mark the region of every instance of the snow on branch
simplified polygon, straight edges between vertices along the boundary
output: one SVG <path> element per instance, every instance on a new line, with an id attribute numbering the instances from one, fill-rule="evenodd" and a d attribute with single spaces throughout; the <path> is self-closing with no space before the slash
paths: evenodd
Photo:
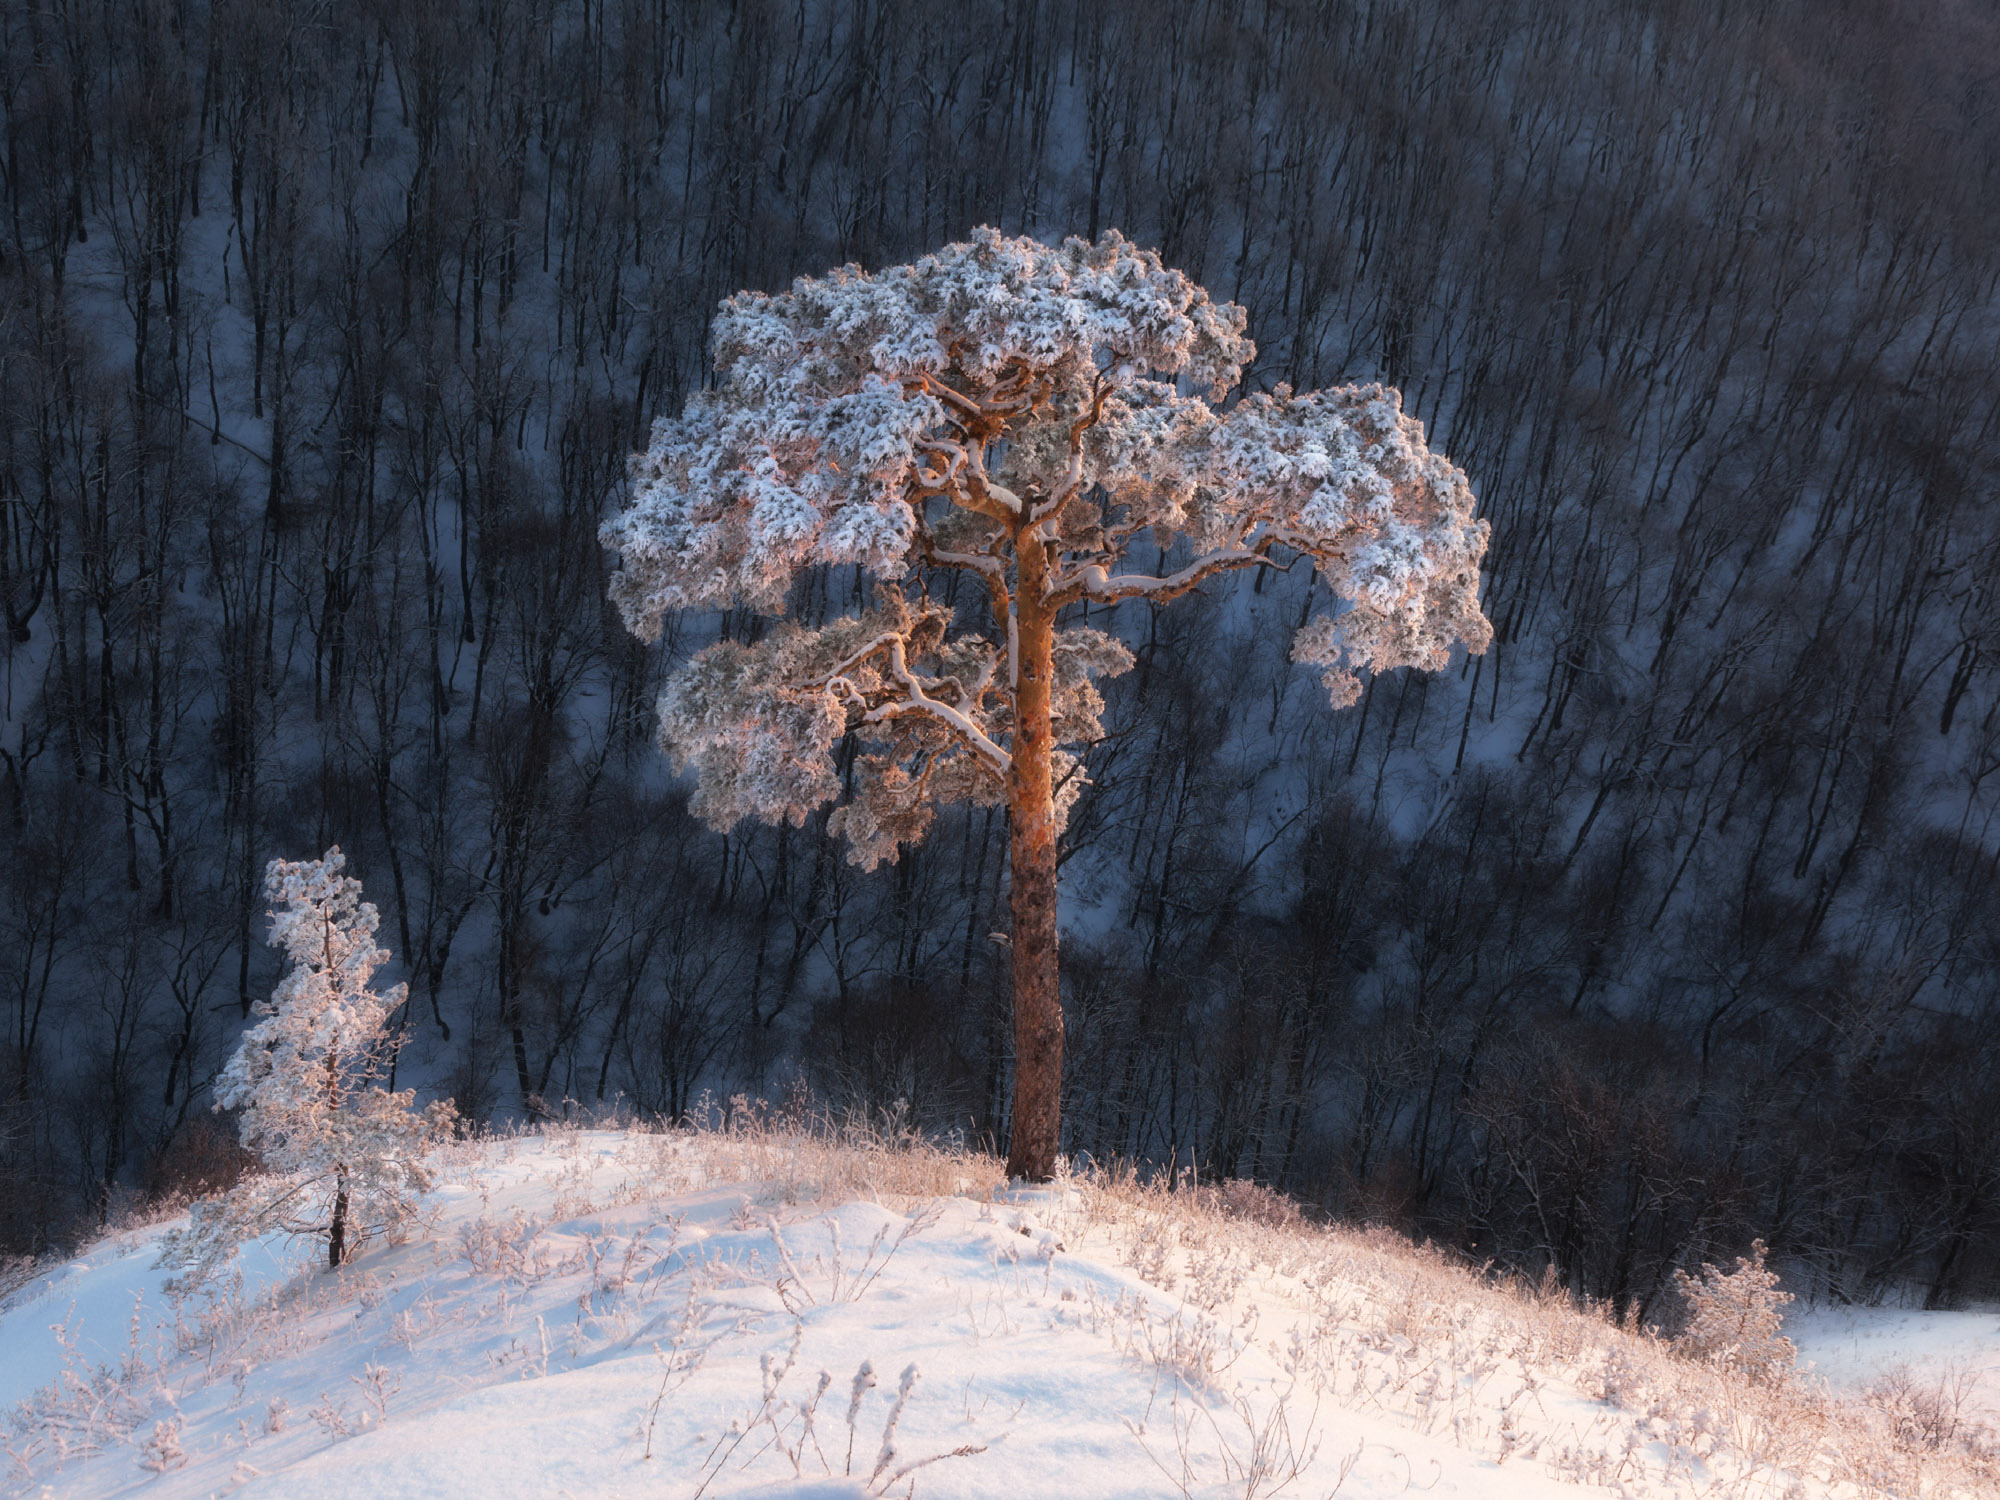
<path id="1" fill-rule="evenodd" d="M 926 600 L 910 605 L 895 586 L 883 586 L 875 609 L 813 630 L 783 625 L 755 646 L 725 642 L 700 654 L 670 682 L 660 704 L 660 743 L 679 769 L 695 772 L 694 811 L 713 825 L 726 828 L 745 818 L 798 823 L 841 791 L 835 751 L 844 735 L 856 734 L 868 749 L 856 759 L 857 791 L 831 825 L 848 836 L 856 862 L 871 867 L 928 829 L 935 800 L 997 805 L 1004 797 L 1011 705 L 1001 652 L 976 634 L 950 638 L 950 612 Z M 1059 633 L 1055 658 L 1056 733 L 1063 741 L 1086 742 L 1099 738 L 1102 701 L 1090 678 L 1124 671 L 1132 660 L 1122 644 L 1098 631 L 1080 628 Z"/>
<path id="2" fill-rule="evenodd" d="M 601 531 L 621 560 L 610 591 L 631 630 L 651 639 L 667 610 L 743 606 L 776 616 L 806 568 L 855 565 L 877 580 L 876 606 L 860 618 L 780 628 L 753 647 L 724 641 L 690 661 L 661 698 L 660 742 L 699 781 L 695 810 L 720 828 L 746 817 L 799 820 L 843 791 L 834 747 L 857 734 L 868 748 L 852 765 L 854 799 L 836 816 L 866 865 L 922 835 L 934 800 L 995 800 L 1018 750 L 1013 722 L 1023 620 L 1032 614 L 1034 650 L 1047 657 L 1055 612 L 1075 603 L 1168 602 L 1229 571 L 1310 559 L 1337 605 L 1296 633 L 1293 659 L 1318 666 L 1335 705 L 1354 700 L 1359 672 L 1444 665 L 1454 644 L 1482 651 L 1492 635 L 1476 597 L 1487 532 L 1463 472 L 1429 448 L 1394 392 L 1375 386 L 1225 399 L 1254 355 L 1243 314 L 1116 234 L 1050 246 L 985 229 L 912 264 L 869 273 L 850 265 L 777 294 L 745 292 L 723 302 L 712 331 L 719 384 L 660 422 L 630 466 L 631 504 Z M 1069 750 L 1101 735 L 1092 676 L 1122 671 L 1130 656 L 1096 632 L 1057 631 L 1052 729 L 1061 800 L 1084 784 Z M 978 577 L 986 610 L 908 604 L 943 569 Z M 1126 563 L 1140 537 L 1188 557 L 1161 576 Z"/>
<path id="3" fill-rule="evenodd" d="M 167 1237 L 162 1259 L 196 1281 L 217 1267 L 243 1240 L 274 1230 L 294 1235 L 329 1236 L 336 1263 L 348 1248 L 374 1235 L 397 1232 L 414 1211 L 416 1195 L 433 1180 L 423 1158 L 455 1114 L 449 1102 L 417 1108 L 413 1092 L 379 1088 L 393 1044 L 386 1032 L 388 1019 L 407 997 L 405 985 L 377 992 L 372 976 L 391 955 L 373 942 L 380 918 L 374 905 L 361 900 L 362 883 L 343 874 L 345 858 L 336 846 L 316 861 L 271 861 L 264 888 L 274 907 L 269 942 L 284 949 L 289 967 L 215 1083 L 216 1109 L 237 1109 L 239 1134 L 267 1169 L 217 1198 L 195 1205 L 188 1230 Z"/>
<path id="4" fill-rule="evenodd" d="M 1492 636 L 1478 603 L 1479 568 L 1488 534 L 1463 471 L 1427 447 L 1421 424 L 1402 412 L 1397 394 L 1376 384 L 1296 395 L 1287 387 L 1244 398 L 1223 415 L 1158 383 L 1139 383 L 1091 432 L 1097 480 L 1119 511 L 1119 537 L 1143 526 L 1188 537 L 1197 551 L 1195 560 L 1163 578 L 1106 575 L 1117 547 L 1089 548 L 1054 587 L 1062 600 L 1172 599 L 1220 572 L 1261 564 L 1274 549 L 1309 557 L 1345 611 L 1311 621 L 1295 636 L 1293 659 L 1327 668 L 1323 680 L 1336 707 L 1358 696 L 1357 670 L 1439 669 L 1455 643 L 1482 652 Z"/>
<path id="5" fill-rule="evenodd" d="M 799 569 L 815 563 L 859 564 L 881 578 L 902 573 L 923 495 L 948 488 L 959 502 L 1010 517 L 1021 512 L 1016 487 L 988 473 L 986 445 L 1034 414 L 1065 405 L 1071 392 L 1093 393 L 1101 371 L 1167 373 L 1219 392 L 1234 384 L 1254 347 L 1241 335 L 1245 315 L 1116 235 L 1051 247 L 981 229 L 971 241 L 872 276 L 851 265 L 778 294 L 744 292 L 724 302 L 712 330 L 719 385 L 655 424 L 649 446 L 631 461 L 632 505 L 606 525 L 604 539 L 623 559 L 612 593 L 633 629 L 650 637 L 665 609 L 747 603 L 775 614 Z"/>

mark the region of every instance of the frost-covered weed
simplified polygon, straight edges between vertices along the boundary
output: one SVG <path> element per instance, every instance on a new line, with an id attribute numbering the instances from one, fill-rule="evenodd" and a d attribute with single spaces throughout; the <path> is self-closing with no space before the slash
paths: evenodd
<path id="1" fill-rule="evenodd" d="M 739 1095 L 720 1103 L 706 1094 L 697 1101 L 686 1126 L 662 1129 L 633 1128 L 618 1151 L 620 1165 L 645 1184 L 645 1191 L 656 1200 L 727 1183 L 754 1186 L 738 1228 L 764 1222 L 768 1208 L 837 1204 L 858 1198 L 907 1205 L 956 1196 L 987 1200 L 1008 1186 L 1002 1162 L 969 1149 L 957 1138 L 934 1139 L 914 1133 L 893 1116 L 830 1113 L 798 1097 L 777 1105 Z"/>
<path id="2" fill-rule="evenodd" d="M 155 1422 L 154 1430 L 141 1449 L 138 1458 L 139 1466 L 155 1473 L 163 1473 L 185 1465 L 188 1457 L 182 1442 L 182 1423 L 177 1417 Z"/>
<path id="3" fill-rule="evenodd" d="M 1686 1322 L 1674 1342 L 1690 1356 L 1767 1383 L 1788 1379 L 1796 1365 L 1796 1348 L 1782 1333 L 1782 1308 L 1794 1299 L 1779 1287 L 1777 1275 L 1767 1267 L 1764 1241 L 1756 1240 L 1748 1257 L 1739 1257 L 1732 1272 L 1704 1263 L 1697 1278 L 1676 1269 L 1674 1286 L 1686 1304 Z"/>
<path id="4" fill-rule="evenodd" d="M 337 1439 L 349 1436 L 354 1431 L 347 1418 L 345 1403 L 335 1401 L 327 1392 L 320 1392 L 320 1402 L 310 1410 L 309 1415 L 328 1437 Z"/>
<path id="5" fill-rule="evenodd" d="M 711 1351 L 720 1343 L 745 1332 L 749 1323 L 741 1319 L 721 1333 L 704 1334 L 705 1309 L 700 1302 L 709 1289 L 707 1278 L 698 1274 L 688 1277 L 679 1307 L 668 1317 L 661 1336 L 654 1339 L 651 1348 L 660 1369 L 658 1385 L 644 1415 L 641 1431 L 644 1441 L 643 1459 L 651 1460 L 659 1414 L 669 1395 L 685 1385 L 702 1367 Z"/>
<path id="6" fill-rule="evenodd" d="M 1928 1380 L 1917 1377 L 1907 1366 L 1897 1365 L 1883 1372 L 1864 1392 L 1865 1403 L 1887 1416 L 1899 1440 L 1914 1450 L 1938 1452 L 1960 1447 L 2000 1461 L 2000 1433 L 1976 1415 L 1970 1404 L 1975 1382 L 1971 1371 L 1957 1367 Z"/>
<path id="7" fill-rule="evenodd" d="M 387 1421 L 389 1413 L 389 1402 L 399 1393 L 401 1386 L 401 1375 L 377 1363 L 370 1362 L 365 1365 L 363 1374 L 349 1378 L 360 1390 L 364 1400 L 373 1411 L 375 1422 Z"/>
<path id="8" fill-rule="evenodd" d="M 1239 1326 L 1226 1326 L 1213 1317 L 1181 1311 L 1163 1314 L 1148 1298 L 1124 1292 L 1107 1301 L 1090 1285 L 1073 1311 L 1057 1314 L 1107 1336 L 1114 1346 L 1143 1366 L 1197 1390 L 1218 1394 L 1228 1393 L 1227 1373 L 1251 1346 L 1255 1330 L 1254 1309 Z"/>
<path id="9" fill-rule="evenodd" d="M 1138 1224 L 1125 1247 L 1125 1263 L 1133 1268 L 1148 1283 L 1164 1291 L 1171 1291 L 1177 1279 L 1177 1272 L 1173 1269 L 1172 1258 L 1177 1245 L 1177 1229 L 1170 1221 L 1155 1219 Z"/>
<path id="10" fill-rule="evenodd" d="M 536 1254 L 536 1244 L 548 1222 L 540 1216 L 528 1214 L 516 1207 L 506 1221 L 497 1221 L 485 1216 L 461 1225 L 458 1231 L 460 1249 L 468 1264 L 479 1274 L 508 1278 L 523 1284 L 539 1280 L 543 1270 Z"/>
<path id="11" fill-rule="evenodd" d="M 2000 1456 L 1966 1430 L 1933 1447 L 1926 1436 L 1951 1424 L 1918 1416 L 1908 1399 L 1878 1395 L 1873 1407 L 1800 1380 L 1755 1380 L 1646 1330 L 1620 1326 L 1605 1306 L 1577 1305 L 1556 1277 L 1487 1283 L 1434 1247 L 1412 1245 L 1387 1231 L 1314 1226 L 1286 1216 L 1237 1217 L 1223 1195 L 1113 1169 L 1066 1179 L 1064 1208 L 1051 1219 L 1073 1245 L 1092 1235 L 1109 1238 L 1119 1259 L 1185 1298 L 1189 1273 L 1202 1260 L 1188 1248 L 1225 1242 L 1249 1264 L 1245 1275 L 1266 1307 L 1291 1306 L 1291 1325 L 1266 1323 L 1263 1343 L 1283 1372 L 1344 1409 L 1385 1414 L 1421 1433 L 1451 1432 L 1458 1443 L 1500 1461 L 1537 1463 L 1553 1478 L 1638 1492 L 1691 1490 L 1735 1500 L 1850 1492 L 1860 1496 L 1969 1496 L 2000 1492 Z M 1581 1391 L 1610 1410 L 1552 1443 L 1544 1391 Z M 1084 1299 L 1072 1315 L 1111 1334 L 1116 1321 Z M 1735 1285 L 1754 1305 L 1753 1278 Z"/>
<path id="12" fill-rule="evenodd" d="M 829 1215 L 824 1221 L 829 1237 L 829 1251 L 814 1256 L 802 1266 L 793 1256 L 779 1221 L 773 1215 L 767 1221 L 781 1269 L 773 1284 L 787 1308 L 796 1314 L 802 1307 L 860 1301 L 908 1239 L 935 1224 L 940 1209 L 934 1204 L 919 1208 L 899 1225 L 879 1225 L 870 1243 L 855 1257 L 844 1248 L 839 1220 Z"/>
<path id="13" fill-rule="evenodd" d="M 2000 1493 L 2000 1459 L 1941 1390 L 1885 1382 L 1866 1402 L 1841 1401 L 1808 1380 L 1752 1381 L 1574 1302 L 1557 1282 L 1487 1281 L 1439 1251 L 1383 1233 L 1314 1225 L 1256 1198 L 1106 1172 L 1075 1173 L 1025 1197 L 997 1198 L 998 1164 L 952 1143 L 897 1141 L 880 1130 L 742 1105 L 701 1129 L 564 1137 L 549 1168 L 510 1142 L 441 1146 L 437 1170 L 460 1188 L 456 1221 L 428 1245 L 251 1296 L 225 1279 L 174 1304 L 165 1325 L 131 1328 L 105 1366 L 74 1349 L 63 1377 L 6 1425 L 7 1483 L 25 1491 L 109 1452 L 128 1475 L 160 1425 L 219 1402 L 240 1413 L 231 1443 L 259 1445 L 255 1468 L 400 1421 L 441 1358 L 478 1379 L 531 1378 L 627 1351 L 653 1363 L 630 1402 L 630 1460 L 658 1457 L 716 1477 L 711 1493 L 784 1475 L 905 1491 L 921 1464 L 973 1453 L 993 1438 L 898 1453 L 912 1411 L 931 1419 L 918 1379 L 877 1391 L 872 1364 L 843 1379 L 811 1359 L 815 1312 L 768 1351 L 758 1405 L 695 1449 L 657 1441 L 692 1383 L 769 1330 L 789 1300 L 802 1311 L 876 1296 L 899 1231 L 936 1214 L 941 1191 L 970 1191 L 958 1221 L 986 1239 L 993 1265 L 951 1289 L 967 1316 L 949 1318 L 958 1338 L 998 1344 L 1068 1323 L 1106 1341 L 1156 1393 L 1134 1439 L 1165 1472 L 1165 1489 L 1260 1496 L 1322 1449 L 1315 1485 L 1356 1452 L 1351 1418 L 1375 1419 L 1549 1479 L 1653 1495 L 1775 1500 L 1787 1495 L 1942 1496 Z M 549 1217 L 549 1198 L 603 1203 L 610 1183 L 633 1201 L 707 1190 L 717 1232 L 737 1184 L 753 1206 L 718 1256 L 664 1212 L 603 1222 Z M 821 1213 L 860 1196 L 898 1205 L 902 1220 L 863 1233 Z M 312 1420 L 299 1423 L 264 1381 L 275 1364 L 299 1357 L 317 1380 L 288 1388 Z M 478 1192 L 509 1173 L 534 1185 L 536 1214 Z M 318 1351 L 349 1347 L 372 1340 L 370 1360 L 321 1375 Z M 210 1450 L 212 1427 L 182 1448 Z M 1120 1277 L 1135 1260 L 1154 1274 Z"/>
<path id="14" fill-rule="evenodd" d="M 860 1460 L 866 1472 L 857 1472 L 856 1444 L 863 1401 L 878 1383 L 872 1359 L 862 1361 L 850 1383 L 845 1418 L 846 1435 L 838 1470 L 818 1438 L 817 1424 L 820 1405 L 835 1379 L 822 1368 L 808 1388 L 789 1395 L 785 1384 L 798 1367 L 805 1327 L 795 1322 L 791 1340 L 781 1356 L 768 1350 L 760 1359 L 761 1401 L 751 1415 L 732 1420 L 702 1460 L 693 1500 L 699 1500 L 727 1469 L 746 1470 L 764 1453 L 773 1449 L 791 1466 L 793 1477 L 820 1476 L 858 1477 L 867 1496 L 883 1496 L 919 1470 L 951 1458 L 971 1457 L 986 1451 L 986 1444 L 964 1444 L 904 1462 L 896 1435 L 920 1376 L 919 1366 L 913 1361 L 903 1369 L 892 1405 L 885 1418 L 871 1467 L 864 1452 Z M 752 1446 L 748 1457 L 740 1457 L 745 1446 Z"/>

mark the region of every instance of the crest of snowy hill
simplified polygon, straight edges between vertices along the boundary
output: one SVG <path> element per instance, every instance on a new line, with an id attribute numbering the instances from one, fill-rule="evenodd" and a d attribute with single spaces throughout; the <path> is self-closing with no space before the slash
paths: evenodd
<path id="1" fill-rule="evenodd" d="M 723 1132 L 564 1131 L 454 1145 L 405 1240 L 369 1245 L 337 1273 L 321 1270 L 312 1247 L 255 1241 L 200 1291 L 171 1292 L 155 1261 L 170 1222 L 120 1232 L 14 1290 L 0 1310 L 6 1494 L 58 1496 L 510 1496 L 1070 1497 L 1325 1495 L 1940 1496 L 1996 1493 L 2000 1459 L 1972 1425 L 1946 1436 L 1911 1426 L 1901 1408 L 1794 1375 L 1759 1382 L 1691 1360 L 1549 1292 L 1484 1278 L 1389 1236 L 1305 1225 L 1284 1201 L 1245 1185 L 1170 1193 L 1101 1174 L 1010 1192 L 990 1158 L 913 1143 L 839 1139 L 760 1126 Z"/>

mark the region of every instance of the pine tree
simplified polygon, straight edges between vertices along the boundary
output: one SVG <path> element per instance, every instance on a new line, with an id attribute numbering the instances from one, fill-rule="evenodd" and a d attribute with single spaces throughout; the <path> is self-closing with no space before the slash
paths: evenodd
<path id="1" fill-rule="evenodd" d="M 216 1082 L 216 1109 L 239 1109 L 238 1132 L 266 1169 L 219 1198 L 196 1205 L 188 1232 L 170 1238 L 167 1260 L 202 1273 L 246 1238 L 272 1230 L 325 1237 L 329 1267 L 338 1267 L 360 1241 L 404 1224 L 431 1178 L 424 1154 L 454 1116 L 448 1102 L 417 1109 L 413 1091 L 389 1092 L 379 1086 L 390 1044 L 384 1027 L 407 993 L 402 984 L 381 993 L 372 988 L 373 973 L 391 955 L 374 945 L 377 909 L 361 899 L 361 882 L 342 875 L 345 859 L 336 846 L 320 860 L 270 862 L 264 888 L 275 906 L 269 943 L 283 948 L 290 966 Z"/>
<path id="2" fill-rule="evenodd" d="M 727 640 L 699 654 L 669 682 L 660 702 L 660 744 L 696 776 L 695 811 L 725 830 L 745 816 L 797 822 L 842 793 L 838 743 L 856 737 L 852 798 L 829 821 L 868 867 L 924 836 L 939 800 L 1007 807 L 1016 1065 L 1010 1172 L 1046 1179 L 1059 1146 L 1062 1025 L 1057 958 L 1057 840 L 1083 779 L 1075 750 L 1101 737 L 1098 679 L 1124 671 L 1133 660 L 1120 640 L 1063 616 L 1132 599 L 1165 605 L 1224 573 L 1309 559 L 1341 608 L 1298 631 L 1291 656 L 1319 667 L 1335 707 L 1358 696 L 1357 670 L 1444 666 L 1454 643 L 1482 651 L 1492 634 L 1476 597 L 1487 533 L 1463 472 L 1426 448 L 1421 427 L 1382 386 L 1248 395 L 1222 406 L 1254 354 L 1244 314 L 1114 233 L 1051 247 L 985 229 L 918 262 L 868 275 L 852 265 L 779 294 L 744 293 L 725 301 L 712 327 L 719 384 L 658 423 L 631 467 L 631 505 L 602 531 L 622 560 L 610 590 L 631 629 L 650 639 L 668 609 L 741 607 L 781 616 L 803 569 L 852 564 L 876 578 L 872 609 L 813 628 L 781 627 L 751 646 Z M 958 573 L 984 609 L 949 608 L 930 587 Z M 1128 551 L 1148 540 L 1159 568 L 1126 568 Z"/>

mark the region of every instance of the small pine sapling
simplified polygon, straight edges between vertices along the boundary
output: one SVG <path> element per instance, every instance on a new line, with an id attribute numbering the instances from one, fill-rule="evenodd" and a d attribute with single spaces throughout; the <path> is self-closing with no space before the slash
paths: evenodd
<path id="1" fill-rule="evenodd" d="M 406 996 L 405 985 L 377 993 L 370 981 L 389 954 L 372 941 L 379 922 L 375 906 L 361 900 L 361 882 L 342 875 L 344 857 L 336 846 L 320 860 L 270 862 L 265 889 L 275 908 L 269 942 L 287 953 L 288 969 L 217 1081 L 216 1109 L 238 1109 L 242 1142 L 259 1157 L 267 1171 L 194 1208 L 189 1229 L 168 1237 L 163 1263 L 182 1268 L 198 1281 L 245 1239 L 271 1230 L 326 1238 L 329 1268 L 338 1267 L 365 1238 L 399 1228 L 414 1212 L 415 1196 L 432 1183 L 425 1153 L 455 1116 L 447 1101 L 417 1108 L 413 1091 L 390 1092 L 380 1086 L 390 1047 L 385 1024 Z"/>
<path id="2" fill-rule="evenodd" d="M 1765 1265 L 1766 1247 L 1761 1239 L 1752 1242 L 1750 1257 L 1738 1257 L 1734 1271 L 1726 1272 L 1704 1263 L 1698 1279 L 1677 1268 L 1673 1283 L 1687 1306 L 1687 1321 L 1673 1342 L 1681 1351 L 1720 1367 L 1739 1371 L 1755 1380 L 1771 1384 L 1782 1380 L 1795 1366 L 1796 1350 L 1792 1341 L 1781 1333 L 1782 1308 L 1794 1298 L 1779 1288 L 1777 1275 Z"/>

